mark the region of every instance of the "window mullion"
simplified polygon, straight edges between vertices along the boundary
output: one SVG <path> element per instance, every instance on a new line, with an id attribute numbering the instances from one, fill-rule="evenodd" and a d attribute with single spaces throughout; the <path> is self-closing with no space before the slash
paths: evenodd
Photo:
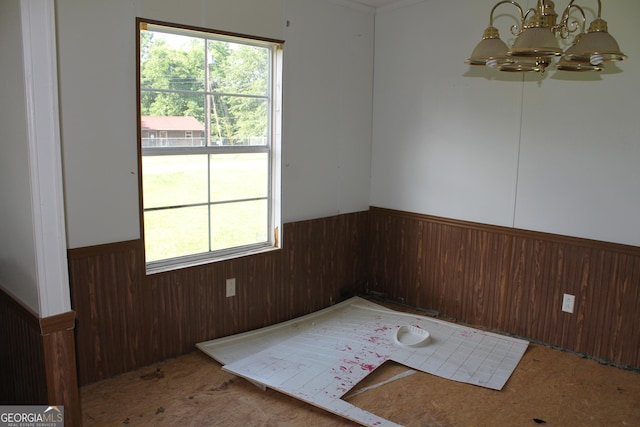
<path id="1" fill-rule="evenodd" d="M 234 146 L 215 146 L 205 147 L 201 146 L 189 147 L 143 147 L 142 156 L 183 155 L 214 154 L 234 154 L 257 153 L 269 153 L 269 146 L 252 146 L 236 145 Z"/>
<path id="2" fill-rule="evenodd" d="M 211 120 L 211 97 L 213 96 L 208 93 L 212 90 L 210 74 L 209 53 L 209 39 L 205 39 L 205 50 L 204 54 L 205 70 L 205 86 L 207 94 L 205 96 L 205 122 L 205 129 L 206 133 L 205 138 L 205 145 L 208 147 L 212 146 L 211 141 L 211 132 L 210 128 Z M 212 195 L 211 182 L 211 152 L 207 156 L 207 218 L 208 228 L 208 248 L 211 253 L 213 249 L 212 227 L 213 225 L 211 220 L 212 216 L 211 193 Z"/>

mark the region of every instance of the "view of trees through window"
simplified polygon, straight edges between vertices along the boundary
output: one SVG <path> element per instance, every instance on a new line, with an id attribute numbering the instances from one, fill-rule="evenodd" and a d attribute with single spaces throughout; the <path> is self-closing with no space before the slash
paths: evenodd
<path id="1" fill-rule="evenodd" d="M 272 91 L 274 53 L 279 44 L 140 22 L 139 46 L 140 125 L 145 249 L 147 263 L 171 264 L 236 253 L 260 246 L 272 246 L 273 212 L 273 150 L 274 102 Z"/>
<path id="2" fill-rule="evenodd" d="M 141 61 L 141 116 L 191 116 L 203 124 L 210 123 L 209 131 L 212 144 L 222 145 L 251 144 L 265 143 L 268 130 L 267 104 L 269 69 L 269 50 L 263 47 L 193 37 L 153 31 L 141 31 L 140 51 Z M 206 91 L 214 94 L 204 99 L 202 94 Z"/>

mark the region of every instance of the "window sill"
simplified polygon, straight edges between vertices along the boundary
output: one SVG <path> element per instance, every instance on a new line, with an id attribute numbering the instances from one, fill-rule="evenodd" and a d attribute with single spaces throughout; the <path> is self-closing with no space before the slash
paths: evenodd
<path id="1" fill-rule="evenodd" d="M 227 261 L 239 258 L 251 256 L 281 250 L 281 247 L 271 246 L 266 246 L 241 252 L 218 256 L 214 258 L 207 258 L 182 262 L 169 265 L 161 265 L 149 267 L 148 265 L 146 268 L 146 275 L 151 275 L 168 272 L 190 268 L 210 264 Z"/>

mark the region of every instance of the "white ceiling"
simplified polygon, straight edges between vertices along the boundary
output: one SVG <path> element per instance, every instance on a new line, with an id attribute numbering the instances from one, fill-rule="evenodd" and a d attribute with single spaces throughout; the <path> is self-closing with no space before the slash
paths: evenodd
<path id="1" fill-rule="evenodd" d="M 398 0 L 354 0 L 355 2 L 363 4 L 375 8 L 384 6 L 400 1 Z"/>

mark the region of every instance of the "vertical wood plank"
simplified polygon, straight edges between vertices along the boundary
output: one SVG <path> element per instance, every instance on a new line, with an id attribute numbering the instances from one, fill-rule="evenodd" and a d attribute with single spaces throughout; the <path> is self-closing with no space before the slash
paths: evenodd
<path id="1" fill-rule="evenodd" d="M 23 305 L 0 287 L 0 340 L 3 344 L 0 351 L 0 404 L 9 405 L 65 405 L 65 426 L 77 426 L 81 425 L 80 404 L 76 371 L 74 336 L 75 313 L 69 312 L 45 318 L 41 318 Z"/>
<path id="2" fill-rule="evenodd" d="M 69 251 L 69 272 L 71 289 L 72 305 L 76 313 L 78 375 L 80 383 L 84 384 L 124 372 L 149 363 L 147 334 L 148 326 L 145 312 L 149 298 L 147 288 L 142 284 L 141 245 L 138 240 Z"/>
<path id="3" fill-rule="evenodd" d="M 45 363 L 47 391 L 47 405 L 62 405 L 65 409 L 65 426 L 81 426 L 81 413 L 76 366 L 76 361 L 73 329 L 55 331 L 43 336 L 43 351 Z"/>
<path id="4" fill-rule="evenodd" d="M 3 344 L 0 348 L 0 371 L 2 380 L 0 382 L 0 403 L 5 404 L 27 404 L 31 405 L 46 404 L 47 396 L 45 363 L 42 340 L 37 316 L 0 288 L 0 340 Z"/>

